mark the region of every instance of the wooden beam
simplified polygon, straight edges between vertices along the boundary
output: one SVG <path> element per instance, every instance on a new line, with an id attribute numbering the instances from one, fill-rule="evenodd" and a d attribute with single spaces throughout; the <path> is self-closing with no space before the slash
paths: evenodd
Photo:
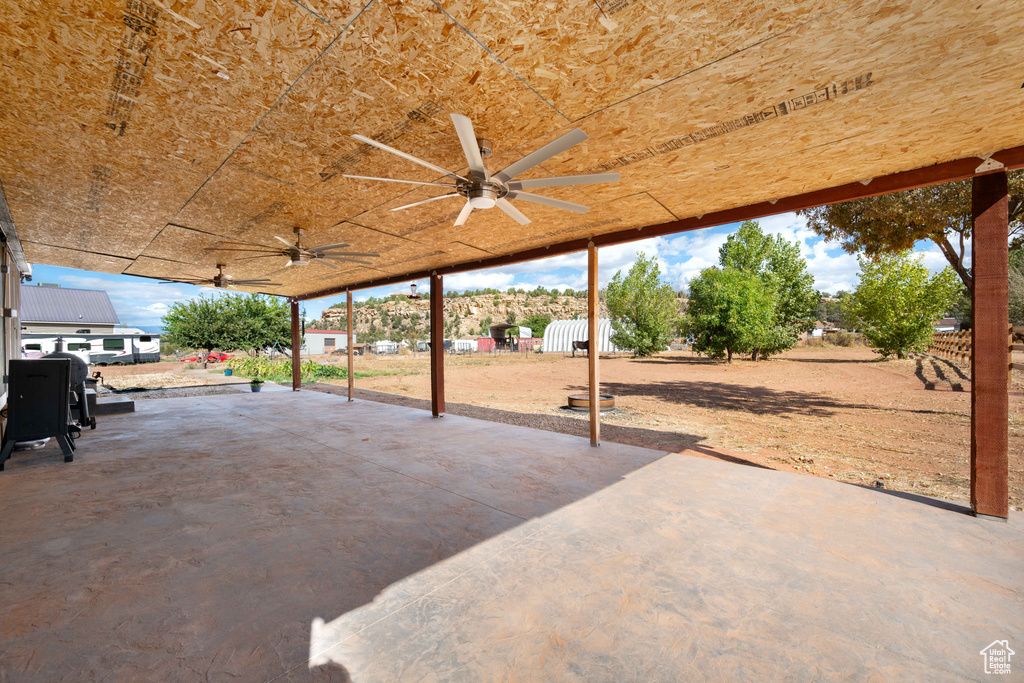
<path id="1" fill-rule="evenodd" d="M 985 160 L 979 157 L 969 157 L 962 159 L 897 173 L 891 175 L 833 187 L 780 199 L 775 202 L 763 202 L 655 225 L 609 233 L 588 238 L 582 238 L 551 245 L 432 270 L 407 273 L 364 281 L 357 284 L 334 287 L 299 296 L 301 301 L 339 294 L 349 289 L 357 290 L 403 283 L 410 280 L 429 278 L 431 274 L 446 275 L 531 261 L 585 250 L 591 240 L 599 247 L 621 244 L 656 236 L 661 236 L 770 216 L 815 207 L 971 178 L 979 175 L 978 169 Z M 1024 145 L 993 154 L 989 159 L 1003 165 L 1003 169 L 1024 168 Z"/>
<path id="2" fill-rule="evenodd" d="M 292 385 L 293 391 L 298 391 L 301 387 L 301 355 L 300 350 L 301 342 L 299 312 L 299 304 L 297 300 L 292 300 L 290 305 L 291 307 L 291 355 L 292 377 Z"/>
<path id="3" fill-rule="evenodd" d="M 1008 186 L 1006 172 L 974 178 L 972 186 L 972 213 L 973 217 L 972 260 L 974 287 L 972 296 L 973 318 L 971 421 L 971 503 L 976 515 L 1006 519 L 1008 515 L 1008 443 L 1009 379 L 1007 369 L 1008 293 Z"/>
<path id="4" fill-rule="evenodd" d="M 599 340 L 598 323 L 599 317 L 598 292 L 598 251 L 593 241 L 588 246 L 588 341 L 589 389 L 590 419 L 590 436 L 591 446 L 600 446 L 600 402 L 599 379 Z"/>
<path id="5" fill-rule="evenodd" d="M 430 359 L 431 381 L 431 398 L 432 416 L 437 417 L 443 417 L 445 412 L 444 381 L 444 315 L 443 282 L 442 276 L 431 277 L 430 298 Z"/>
<path id="6" fill-rule="evenodd" d="M 354 331 L 353 308 L 353 294 L 350 289 L 347 293 L 346 311 L 347 319 L 347 365 L 348 387 L 348 401 L 354 401 Z"/>

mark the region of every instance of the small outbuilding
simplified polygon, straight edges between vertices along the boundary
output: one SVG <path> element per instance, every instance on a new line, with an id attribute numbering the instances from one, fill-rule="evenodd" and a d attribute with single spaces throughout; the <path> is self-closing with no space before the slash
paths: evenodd
<path id="1" fill-rule="evenodd" d="M 308 329 L 305 332 L 305 343 L 303 347 L 303 352 L 310 355 L 329 354 L 339 350 L 347 350 L 348 346 L 347 332 L 338 330 Z M 353 343 L 357 341 L 357 335 L 353 334 Z"/>
<path id="2" fill-rule="evenodd" d="M 589 341 L 588 322 L 585 318 L 581 320 L 564 320 L 551 322 L 545 329 L 543 339 L 543 349 L 544 353 L 572 353 L 574 341 Z M 622 351 L 612 343 L 610 338 L 613 332 L 610 319 L 598 319 L 598 353 L 618 352 Z"/>

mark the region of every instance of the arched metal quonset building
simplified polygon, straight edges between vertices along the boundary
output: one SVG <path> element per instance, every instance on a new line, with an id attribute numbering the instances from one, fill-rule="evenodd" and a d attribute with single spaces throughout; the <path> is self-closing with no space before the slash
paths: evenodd
<path id="1" fill-rule="evenodd" d="M 572 341 L 584 341 L 589 340 L 588 319 L 580 320 L 553 321 L 545 328 L 544 335 L 543 349 L 544 353 L 559 352 L 572 352 Z M 598 353 L 617 352 L 621 350 L 612 344 L 610 338 L 613 332 L 610 319 L 598 319 Z"/>

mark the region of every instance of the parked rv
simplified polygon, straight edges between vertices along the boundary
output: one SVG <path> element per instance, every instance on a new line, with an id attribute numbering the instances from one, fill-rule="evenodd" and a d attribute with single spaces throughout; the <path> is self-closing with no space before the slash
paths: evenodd
<path id="1" fill-rule="evenodd" d="M 22 338 L 22 356 L 27 358 L 36 357 L 57 351 L 66 351 L 74 353 L 91 365 L 128 364 L 160 361 L 160 335 L 152 335 L 135 328 L 122 328 L 111 333 L 90 335 L 62 336 L 43 333 L 23 333 Z"/>

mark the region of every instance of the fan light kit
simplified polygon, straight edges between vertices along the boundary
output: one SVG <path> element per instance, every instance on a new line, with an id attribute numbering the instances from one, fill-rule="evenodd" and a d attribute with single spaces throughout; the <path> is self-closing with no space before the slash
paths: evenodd
<path id="1" fill-rule="evenodd" d="M 225 264 L 217 264 L 218 273 L 211 278 L 191 278 L 169 279 L 158 284 L 175 284 L 212 285 L 217 288 L 226 289 L 233 289 L 237 286 L 280 286 L 280 283 L 276 283 L 272 282 L 268 279 L 248 279 L 236 280 L 230 275 L 223 272 Z"/>
<path id="2" fill-rule="evenodd" d="M 296 235 L 294 244 L 278 236 L 273 237 L 284 244 L 284 248 L 267 246 L 242 242 L 220 241 L 217 245 L 234 245 L 225 247 L 219 246 L 212 248 L 216 251 L 248 252 L 258 254 L 240 259 L 245 260 L 283 256 L 288 259 L 284 267 L 305 266 L 314 261 L 334 269 L 339 267 L 331 261 L 351 262 L 366 265 L 373 265 L 365 259 L 379 257 L 380 253 L 370 252 L 358 252 L 338 251 L 350 246 L 346 243 L 337 243 L 308 248 L 302 246 L 302 239 L 306 232 L 298 226 L 292 230 Z"/>
<path id="3" fill-rule="evenodd" d="M 463 197 L 467 201 L 453 225 L 464 225 L 473 209 L 486 210 L 496 206 L 523 226 L 531 221 L 509 201 L 516 199 L 584 214 L 590 207 L 522 191 L 535 188 L 617 182 L 620 174 L 611 173 L 540 178 L 515 181 L 515 177 L 586 140 L 588 136 L 581 129 L 574 129 L 494 174 L 486 169 L 482 159 L 491 155 L 491 142 L 477 138 L 471 121 L 467 116 L 452 113 L 451 118 L 459 138 L 469 169 L 469 178 L 457 174 L 364 136 L 351 135 L 357 140 L 423 166 L 445 176 L 453 181 L 449 183 L 425 182 L 344 174 L 345 178 L 445 187 L 452 192 L 391 209 L 397 211 L 446 198 Z"/>

